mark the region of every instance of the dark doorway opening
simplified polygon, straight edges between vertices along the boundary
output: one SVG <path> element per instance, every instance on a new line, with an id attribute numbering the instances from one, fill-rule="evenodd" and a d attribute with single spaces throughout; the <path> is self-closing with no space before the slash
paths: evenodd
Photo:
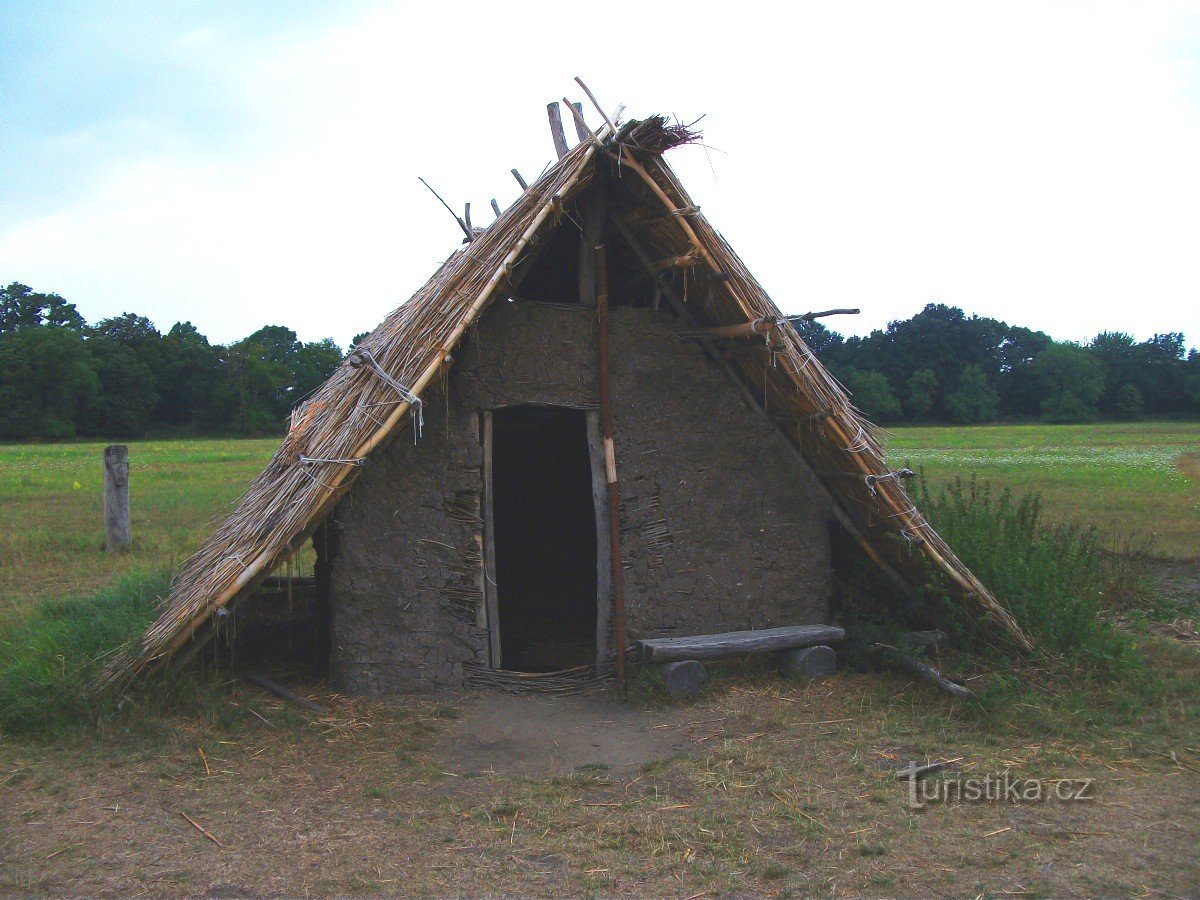
<path id="1" fill-rule="evenodd" d="M 555 671 L 594 662 L 596 654 L 597 614 L 596 533 L 586 415 L 584 411 L 557 407 L 519 406 L 493 412 L 491 485 L 493 510 L 497 609 L 502 664 L 505 669 L 530 672 Z"/>

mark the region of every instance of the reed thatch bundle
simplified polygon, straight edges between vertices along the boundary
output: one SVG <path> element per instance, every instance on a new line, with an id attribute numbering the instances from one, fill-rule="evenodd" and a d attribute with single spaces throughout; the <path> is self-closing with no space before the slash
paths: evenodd
<path id="1" fill-rule="evenodd" d="M 531 248 L 547 237 L 570 202 L 603 165 L 629 223 L 636 223 L 641 238 L 664 257 L 672 253 L 693 260 L 707 278 L 708 302 L 692 313 L 707 325 L 727 325 L 781 313 L 730 247 L 698 211 L 660 153 L 696 137 L 689 130 L 654 117 L 624 125 L 615 135 L 607 126 L 564 156 L 490 226 L 454 253 L 412 298 L 392 313 L 362 344 L 387 377 L 370 365 L 342 363 L 329 380 L 293 413 L 290 433 L 231 513 L 176 575 L 157 621 L 147 630 L 141 645 L 108 670 L 108 683 L 158 668 L 210 625 L 217 611 L 245 596 L 300 548 L 348 488 L 361 462 L 404 428 L 411 405 L 389 380 L 417 397 L 446 370 L 458 341 L 494 298 L 502 294 Z M 744 375 L 761 388 L 768 407 L 855 527 L 865 549 L 879 564 L 921 580 L 913 550 L 927 558 L 990 630 L 1027 649 L 1030 643 L 1011 617 L 944 544 L 893 479 L 871 482 L 866 476 L 888 475 L 878 435 L 789 324 L 784 321 L 770 333 L 771 341 L 736 360 Z"/>

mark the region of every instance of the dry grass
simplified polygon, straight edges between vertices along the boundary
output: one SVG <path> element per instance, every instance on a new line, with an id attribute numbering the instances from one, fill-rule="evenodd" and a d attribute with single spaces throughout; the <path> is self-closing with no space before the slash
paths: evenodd
<path id="1" fill-rule="evenodd" d="M 1177 755 L 1132 748 L 1127 733 L 1028 735 L 1018 723 L 982 724 L 907 682 L 848 675 L 802 687 L 764 676 L 729 675 L 703 701 L 684 709 L 648 708 L 644 720 L 676 734 L 682 751 L 621 770 L 590 764 L 564 775 L 522 777 L 454 769 L 453 729 L 471 727 L 471 698 L 450 709 L 420 700 L 376 705 L 330 697 L 332 716 L 307 724 L 272 700 L 253 699 L 264 718 L 230 734 L 180 722 L 169 740 L 131 752 L 107 747 L 52 749 L 0 744 L 0 889 L 18 893 L 289 894 L 495 894 L 798 895 L 1030 896 L 1194 892 L 1200 872 L 1194 849 L 1200 837 L 1200 754 L 1181 743 L 1161 747 Z M 963 772 L 1011 771 L 1022 777 L 1097 777 L 1099 798 L 1092 804 L 951 804 L 914 812 L 893 772 L 908 759 L 959 758 Z"/>

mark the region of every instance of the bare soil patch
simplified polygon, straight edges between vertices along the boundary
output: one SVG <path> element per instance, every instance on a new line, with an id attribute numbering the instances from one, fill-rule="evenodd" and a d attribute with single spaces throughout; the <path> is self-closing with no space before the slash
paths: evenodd
<path id="1" fill-rule="evenodd" d="M 578 771 L 625 771 L 673 754 L 682 744 L 677 728 L 670 727 L 681 715 L 669 713 L 650 715 L 633 706 L 617 702 L 608 692 L 564 696 L 522 695 L 489 692 L 466 695 L 455 707 L 458 720 L 451 721 L 429 748 L 452 771 L 470 776 L 493 775 L 533 778 L 564 777 Z"/>

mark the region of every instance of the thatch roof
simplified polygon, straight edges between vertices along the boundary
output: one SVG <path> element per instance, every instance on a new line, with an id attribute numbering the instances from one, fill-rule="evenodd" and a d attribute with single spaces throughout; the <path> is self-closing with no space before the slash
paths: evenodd
<path id="1" fill-rule="evenodd" d="M 655 117 L 613 129 L 608 126 L 566 154 L 488 227 L 452 255 L 413 297 L 393 312 L 361 344 L 391 379 L 419 396 L 452 365 L 451 355 L 466 331 L 505 290 L 530 249 L 557 227 L 565 209 L 598 173 L 607 179 L 618 227 L 643 258 L 686 257 L 704 279 L 706 302 L 684 304 L 685 314 L 703 327 L 734 325 L 770 317 L 778 322 L 755 352 L 737 354 L 732 361 L 824 486 L 839 516 L 875 563 L 914 584 L 922 584 L 930 565 L 986 633 L 1028 650 L 1032 645 L 1011 616 L 962 563 L 916 509 L 896 479 L 889 476 L 877 432 L 806 345 L 732 249 L 700 213 L 661 154 L 694 136 Z M 410 404 L 370 366 L 346 362 L 293 414 L 291 430 L 234 509 L 176 575 L 161 612 L 135 651 L 110 673 L 112 680 L 158 668 L 207 629 L 219 611 L 245 596 L 297 551 L 347 490 L 361 462 L 410 422 Z"/>

